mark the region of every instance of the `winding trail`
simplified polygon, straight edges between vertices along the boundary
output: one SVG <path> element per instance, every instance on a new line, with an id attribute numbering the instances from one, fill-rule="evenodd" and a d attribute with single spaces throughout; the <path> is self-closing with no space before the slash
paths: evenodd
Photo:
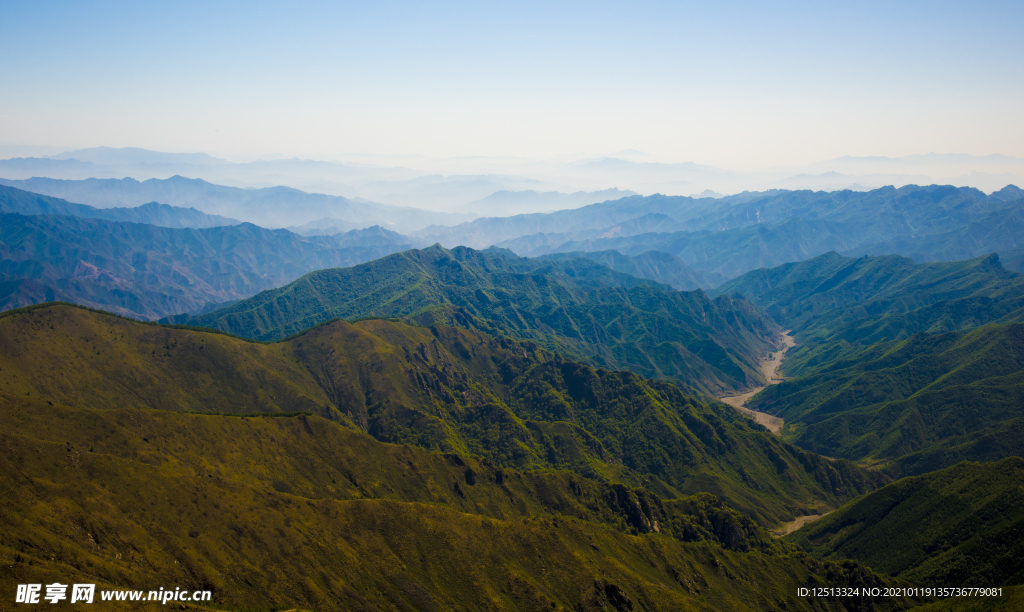
<path id="1" fill-rule="evenodd" d="M 744 405 L 751 397 L 769 385 L 765 385 L 754 389 L 742 395 L 718 397 L 720 401 L 733 406 L 742 412 L 751 416 L 759 423 L 778 435 L 784 423 L 784 419 L 769 414 L 749 409 Z M 781 335 L 783 346 L 771 354 L 771 358 L 767 358 L 761 361 L 760 368 L 770 385 L 779 383 L 785 380 L 777 373 L 789 348 L 795 346 L 795 340 L 789 335 L 791 330 L 786 330 Z"/>

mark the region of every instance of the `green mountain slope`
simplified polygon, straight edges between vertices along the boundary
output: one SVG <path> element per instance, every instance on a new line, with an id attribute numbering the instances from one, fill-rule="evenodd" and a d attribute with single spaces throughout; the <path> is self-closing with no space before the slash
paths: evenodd
<path id="1" fill-rule="evenodd" d="M 791 534 L 786 539 L 803 547 L 819 558 L 853 558 L 879 571 L 927 585 L 984 587 L 1021 584 L 1024 580 L 1024 502 L 1024 459 L 1013 457 L 999 462 L 982 464 L 966 462 L 934 473 L 900 480 L 850 503 L 827 516 Z"/>
<path id="2" fill-rule="evenodd" d="M 966 333 L 918 334 L 906 340 L 876 343 L 808 374 L 766 389 L 750 404 L 753 408 L 778 414 L 794 425 L 787 429 L 787 439 L 804 448 L 824 454 L 875 463 L 891 463 L 889 470 L 897 474 L 920 474 L 964 460 L 997 460 L 1007 456 L 1024 454 L 1024 323 L 990 324 Z"/>
<path id="3" fill-rule="evenodd" d="M 965 459 L 991 461 L 1022 453 L 1021 416 L 1022 322 L 1024 318 L 1024 277 L 1003 269 L 995 255 L 960 262 L 917 264 L 898 256 L 852 259 L 829 254 L 808 261 L 749 273 L 721 287 L 722 291 L 741 291 L 785 326 L 792 327 L 800 345 L 787 356 L 784 372 L 794 378 L 766 389 L 751 400 L 750 407 L 785 417 L 785 438 L 803 447 L 827 455 L 883 465 L 894 475 L 917 474 L 945 467 Z"/>
<path id="4" fill-rule="evenodd" d="M 786 262 L 801 261 L 822 253 L 848 250 L 859 243 L 847 235 L 852 231 L 845 225 L 814 218 L 795 217 L 772 224 L 745 224 L 740 227 L 693 231 L 645 232 L 634 235 L 597 238 L 584 237 L 568 240 L 562 235 L 550 235 L 538 245 L 532 235 L 500 242 L 496 245 L 530 257 L 565 251 L 602 251 L 611 249 L 630 256 L 651 250 L 668 253 L 682 260 L 692 269 L 713 278 L 733 278 L 752 269 L 776 266 Z"/>
<path id="5" fill-rule="evenodd" d="M 679 291 L 690 291 L 698 289 L 708 289 L 719 284 L 717 277 L 713 280 L 706 275 L 693 271 L 681 260 L 667 253 L 656 251 L 650 251 L 634 256 L 623 255 L 616 251 L 615 250 L 592 252 L 583 251 L 565 252 L 542 256 L 538 259 L 547 260 L 568 260 L 582 258 L 590 259 L 617 271 L 641 278 L 648 279 L 668 285 Z"/>
<path id="6" fill-rule="evenodd" d="M 206 303 L 237 300 L 290 281 L 311 270 L 329 266 L 352 265 L 409 247 L 402 236 L 376 227 L 334 236 L 303 237 L 283 230 L 268 230 L 248 224 L 201 229 L 180 229 L 68 216 L 0 214 L 0 309 L 9 309 L 46 301 L 61 300 L 102 308 L 138 318 L 158 318 L 176 313 L 200 310 Z"/>
<path id="7" fill-rule="evenodd" d="M 967 329 L 1002 318 L 1024 307 L 1024 276 L 1003 269 L 996 254 L 964 261 L 921 264 L 900 256 L 849 258 L 830 253 L 806 261 L 750 272 L 719 287 L 714 294 L 742 294 L 782 325 L 796 330 L 799 336 L 827 336 L 838 333 L 860 341 L 866 334 L 851 332 L 864 325 L 855 321 L 868 321 L 867 329 L 877 329 L 881 323 L 900 323 L 885 326 L 889 338 L 906 337 L 915 333 Z"/>
<path id="8" fill-rule="evenodd" d="M 680 380 L 708 394 L 753 386 L 763 379 L 756 366 L 759 356 L 769 348 L 776 328 L 745 301 L 724 297 L 712 301 L 701 292 L 674 292 L 667 287 L 613 271 L 590 260 L 542 261 L 516 257 L 500 250 L 479 251 L 463 248 L 447 250 L 437 246 L 398 254 L 352 268 L 320 270 L 278 289 L 267 291 L 229 307 L 191 319 L 182 317 L 170 320 L 223 330 L 240 336 L 264 340 L 280 338 L 334 318 L 354 319 L 367 316 L 412 317 L 422 321 L 446 322 L 534 341 L 547 348 L 602 367 L 628 369 L 648 377 L 667 377 Z"/>
<path id="9" fill-rule="evenodd" d="M 767 526 L 841 503 L 886 482 L 883 475 L 856 469 L 847 461 L 829 461 L 786 444 L 722 404 L 703 404 L 668 383 L 645 380 L 635 374 L 594 369 L 556 357 L 529 343 L 518 343 L 452 327 L 416 327 L 380 319 L 352 325 L 339 320 L 285 342 L 260 344 L 195 329 L 168 329 L 65 306 L 46 306 L 0 318 L 0 390 L 12 397 L 41 398 L 61 404 L 109 408 L 145 407 L 168 411 L 228 414 L 306 412 L 332 419 L 386 442 L 483 457 L 497 465 L 517 469 L 567 469 L 595 479 L 643 487 L 665 498 L 710 491 Z"/>
<path id="10" fill-rule="evenodd" d="M 244 418 L 177 413 L 139 408 L 89 408 L 32 397 L 5 395 L 0 407 L 6 425 L 0 443 L 0 485 L 6 493 L 0 526 L 0 588 L 9 593 L 22 583 L 98 583 L 98 588 L 154 589 L 156 584 L 213 592 L 213 605 L 189 609 L 439 610 L 444 609 L 541 610 L 853 610 L 866 603 L 863 599 L 809 599 L 796 597 L 798 587 L 901 585 L 850 562 L 822 562 L 786 550 L 756 526 L 707 495 L 666 503 L 642 491 L 611 487 L 568 473 L 539 474 L 499 469 L 486 461 L 386 444 L 314 416 Z M 875 598 L 876 610 L 900 610 L 917 602 L 903 598 Z M 157 606 L 98 603 L 105 609 L 168 609 Z"/>
<path id="11" fill-rule="evenodd" d="M 239 225 L 240 221 L 216 215 L 209 215 L 193 208 L 186 208 L 151 202 L 130 208 L 121 207 L 101 208 L 75 203 L 6 186 L 0 184 L 0 212 L 28 215 L 56 215 L 103 219 L 114 221 L 144 223 L 173 228 L 201 228 L 232 225 Z"/>

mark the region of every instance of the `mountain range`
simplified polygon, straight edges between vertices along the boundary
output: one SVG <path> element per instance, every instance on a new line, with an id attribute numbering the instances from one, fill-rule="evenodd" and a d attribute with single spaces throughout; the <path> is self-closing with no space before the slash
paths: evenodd
<path id="1" fill-rule="evenodd" d="M 560 192 L 560 200 L 580 191 L 591 192 L 615 188 L 642 193 L 697 194 L 793 189 L 864 191 L 890 185 L 939 183 L 973 187 L 989 192 L 1024 181 L 1024 159 L 1000 155 L 927 154 L 898 157 L 841 157 L 805 165 L 746 171 L 738 171 L 689 162 L 665 163 L 642 151 L 628 150 L 605 155 L 584 155 L 547 159 L 473 156 L 438 159 L 414 155 L 347 155 L 330 159 L 303 159 L 285 155 L 268 155 L 253 159 L 231 161 L 200 153 L 173 153 L 131 148 L 100 147 L 62 151 L 52 147 L 0 145 L 0 166 L 0 175 L 11 180 L 43 176 L 62 179 L 117 178 L 131 177 L 140 180 L 178 175 L 200 178 L 213 183 L 249 188 L 283 185 L 310 192 L 360 197 L 392 205 L 461 212 L 465 205 L 504 191 L 524 193 L 505 202 L 523 206 L 518 210 L 495 213 L 471 210 L 474 214 L 499 215 L 538 212 L 527 192 L 548 193 Z M 30 155 L 50 155 L 46 157 L 17 157 Z M 572 208 L 574 204 L 550 208 Z M 599 198 L 585 204 L 612 198 Z"/>
<path id="2" fill-rule="evenodd" d="M 955 609 L 927 598 L 807 598 L 797 588 L 967 584 L 1008 589 L 986 607 L 1023 600 L 1015 549 L 1024 436 L 1024 277 L 1005 266 L 1021 259 L 1022 192 L 1012 185 L 994 193 L 935 185 L 859 192 L 770 191 L 717 198 L 631 197 L 550 213 L 486 219 L 402 235 L 379 226 L 345 230 L 389 210 L 365 200 L 337 200 L 287 189 L 236 189 L 178 177 L 151 181 L 32 181 L 96 198 L 86 204 L 0 186 L 0 334 L 1 488 L 9 493 L 0 525 L 0 586 L 78 579 L 122 589 L 169 582 L 215 593 L 214 609 L 403 609 L 763 610 Z M 275 231 L 217 216 L 216 206 L 265 214 L 278 202 L 298 202 L 307 217 Z M 106 163 L 232 165 L 206 156 L 168 158 L 139 151 L 95 150 L 78 155 Z M 785 419 L 777 434 L 714 397 L 747 394 L 747 407 Z M 187 208 L 155 198 L 134 206 L 110 205 L 148 190 L 193 201 Z M 633 167 L 607 158 L 580 170 L 618 174 Z M 399 179 L 439 186 L 454 178 L 471 191 L 473 176 Z M 785 330 L 796 340 L 776 377 Z M 489 246 L 423 246 L 433 239 Z M 653 165 L 643 172 L 704 171 Z"/>
<path id="3" fill-rule="evenodd" d="M 0 528 L 1 584 L 56 578 L 138 590 L 168 580 L 190 590 L 210 590 L 217 608 L 304 606 L 319 609 L 434 609 L 498 605 L 510 610 L 565 609 L 819 610 L 846 610 L 856 599 L 839 599 L 812 607 L 796 588 L 819 586 L 906 586 L 851 562 L 819 562 L 770 537 L 757 522 L 783 519 L 802 507 L 833 506 L 884 483 L 882 476 L 797 450 L 722 406 L 702 404 L 670 385 L 575 364 L 523 344 L 449 327 L 416 327 L 384 320 L 328 324 L 285 342 L 258 344 L 211 332 L 146 324 L 58 303 L 12 311 L 0 315 L 0 407 L 5 417 L 0 478 L 8 496 Z M 665 499 L 650 489 L 718 489 L 744 507 L 707 493 Z M 871 598 L 876 610 L 904 609 L 925 598 Z"/>
<path id="4" fill-rule="evenodd" d="M 272 228 L 302 225 L 323 218 L 335 219 L 343 230 L 359 229 L 377 225 L 399 232 L 411 232 L 432 224 L 464 221 L 468 216 L 378 204 L 364 200 L 353 201 L 340 196 L 310 193 L 282 186 L 248 189 L 225 186 L 175 175 L 166 179 L 149 179 L 141 182 L 131 178 L 111 179 L 60 180 L 45 178 L 17 180 L 0 179 L 0 184 L 100 208 L 131 207 L 154 201 L 181 207 L 193 207 L 205 213 L 230 217 Z"/>
<path id="5" fill-rule="evenodd" d="M 247 224 L 199 229 L 159 227 L 155 225 L 66 216 L 2 213 L 0 223 L 0 308 L 5 309 L 54 300 L 66 300 L 148 320 L 201 309 L 207 304 L 234 301 L 290 281 L 311 270 L 332 266 L 353 265 L 410 247 L 402 236 L 377 227 L 328 237 L 303 237 L 284 230 L 269 230 Z"/>
<path id="6" fill-rule="evenodd" d="M 152 202 L 133 207 L 98 208 L 0 185 L 0 213 L 16 213 L 24 215 L 54 215 L 101 219 L 139 223 L 175 228 L 203 228 L 241 224 L 237 220 L 215 215 L 209 215 L 193 208 L 183 208 Z"/>
<path id="7" fill-rule="evenodd" d="M 1024 276 L 1005 270 L 994 255 L 961 262 L 918 264 L 900 256 L 845 258 L 832 253 L 800 263 L 751 272 L 718 289 L 744 295 L 782 325 L 791 328 L 800 345 L 788 355 L 783 371 L 792 378 L 758 393 L 747 406 L 783 417 L 787 423 L 783 436 L 806 449 L 883 466 L 895 475 L 916 474 L 943 468 L 965 459 L 990 461 L 1024 453 L 1024 438 L 1020 437 L 1024 363 L 1019 356 L 1024 322 Z"/>
<path id="8" fill-rule="evenodd" d="M 819 558 L 854 559 L 890 575 L 904 577 L 918 584 L 940 587 L 953 584 L 1018 585 L 1024 582 L 1021 545 L 1024 526 L 1024 493 L 1019 485 L 1024 475 L 1024 461 L 1018 455 L 999 462 L 981 464 L 966 462 L 921 476 L 902 479 L 854 501 L 787 538 Z"/>
<path id="9" fill-rule="evenodd" d="M 667 253 L 656 251 L 648 251 L 635 256 L 624 255 L 614 250 L 593 252 L 583 251 L 566 252 L 540 256 L 540 260 L 563 260 L 583 258 L 590 259 L 612 269 L 638 278 L 649 279 L 672 287 L 677 290 L 688 291 L 699 289 L 710 289 L 721 284 L 719 278 L 698 273 L 687 266 L 682 260 Z"/>
<path id="10" fill-rule="evenodd" d="M 488 217 L 510 216 L 519 214 L 542 213 L 575 208 L 592 204 L 638 195 L 632 191 L 613 188 L 593 192 L 579 191 L 572 193 L 550 192 L 538 192 L 534 190 L 516 191 L 503 190 L 495 192 L 484 198 L 470 202 L 462 206 L 461 210 L 466 213 Z"/>
<path id="11" fill-rule="evenodd" d="M 436 245 L 428 249 L 407 251 L 354 267 L 322 270 L 305 275 L 292 283 L 198 317 L 173 317 L 167 321 L 217 329 L 260 341 L 278 339 L 336 318 L 351 320 L 370 316 L 407 317 L 420 322 L 439 321 L 531 341 L 602 368 L 625 368 L 649 377 L 672 377 L 708 394 L 754 386 L 764 381 L 756 363 L 773 345 L 777 328 L 745 301 L 722 296 L 712 301 L 702 291 L 678 292 L 669 287 L 616 272 L 589 259 L 543 260 L 521 258 L 502 250 L 477 251 L 463 247 L 448 250 Z"/>
<path id="12" fill-rule="evenodd" d="M 526 215 L 504 219 L 481 219 L 446 229 L 424 230 L 415 236 L 450 243 L 494 244 L 529 257 L 563 251 L 599 251 L 613 249 L 629 256 L 654 249 L 672 254 L 697 271 L 732 278 L 750 270 L 804 260 L 833 250 L 843 253 L 892 253 L 912 255 L 919 261 L 958 260 L 996 251 L 1018 251 L 1024 192 L 1013 185 L 987 196 L 976 189 L 932 185 L 925 188 L 911 185 L 897 189 L 887 187 L 867 192 L 839 192 L 781 191 L 742 194 L 713 200 L 663 196 L 635 197 L 542 216 Z"/>

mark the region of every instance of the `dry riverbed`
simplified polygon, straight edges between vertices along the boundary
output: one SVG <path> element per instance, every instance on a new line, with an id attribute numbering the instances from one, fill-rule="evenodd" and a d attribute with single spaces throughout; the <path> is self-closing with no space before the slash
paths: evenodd
<path id="1" fill-rule="evenodd" d="M 759 423 L 775 433 L 779 433 L 784 423 L 783 419 L 769 414 L 752 410 L 745 406 L 746 402 L 757 393 L 764 389 L 767 385 L 756 388 L 749 392 L 741 395 L 717 398 L 722 402 L 726 403 L 751 416 Z M 789 334 L 789 330 L 782 333 L 783 346 L 761 362 L 761 370 L 769 385 L 779 383 L 783 380 L 778 371 L 789 348 L 795 346 L 795 341 Z"/>
<path id="2" fill-rule="evenodd" d="M 806 525 L 828 514 L 829 513 L 823 514 L 816 514 L 801 516 L 794 520 L 783 524 L 772 530 L 772 534 L 776 537 L 782 537 L 789 534 Z"/>
<path id="3" fill-rule="evenodd" d="M 783 419 L 769 414 L 749 409 L 744 405 L 751 397 L 768 386 L 784 381 L 778 371 L 785 357 L 786 352 L 795 345 L 795 341 L 787 331 L 782 333 L 782 347 L 761 362 L 760 368 L 769 385 L 759 387 L 745 394 L 717 398 L 722 402 L 726 403 L 751 416 L 758 422 L 778 435 L 784 423 Z M 782 537 L 822 517 L 827 513 L 801 516 L 792 521 L 782 524 L 771 531 L 775 537 Z"/>

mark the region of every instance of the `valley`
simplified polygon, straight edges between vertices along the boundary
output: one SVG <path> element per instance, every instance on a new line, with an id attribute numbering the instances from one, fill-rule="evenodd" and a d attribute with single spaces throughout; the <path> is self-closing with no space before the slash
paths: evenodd
<path id="1" fill-rule="evenodd" d="M 1018 612 L 1024 609 L 1024 113 L 1024 2 L 890 3 L 226 2 L 208 3 L 6 3 L 0 23 L 0 612 Z"/>
<path id="2" fill-rule="evenodd" d="M 90 580 L 116 589 L 167 581 L 213 591 L 218 609 L 404 610 L 408 609 L 607 610 L 905 610 L 938 603 L 923 598 L 807 599 L 794 594 L 809 585 L 922 585 L 952 582 L 1013 587 L 1020 580 L 1013 549 L 1022 505 L 1012 487 L 1024 447 L 1021 387 L 1024 281 L 995 253 L 954 261 L 920 261 L 894 254 L 849 256 L 817 250 L 887 239 L 883 225 L 850 226 L 866 210 L 885 209 L 893 231 L 923 231 L 937 250 L 966 240 L 954 229 L 962 218 L 1004 214 L 1012 234 L 1016 188 L 985 194 L 936 186 L 829 196 L 794 192 L 732 196 L 721 202 L 637 195 L 569 210 L 401 233 L 330 218 L 272 231 L 201 209 L 168 204 L 93 207 L 8 187 L 0 189 L 1 300 L 0 325 L 0 455 L 11 508 L 0 522 L 0 587 L 32 580 Z M 236 207 L 270 197 L 184 182 L 78 184 L 32 182 L 103 201 L 105 188 L 134 196 L 177 185 L 180 204 L 207 192 Z M 441 236 L 486 248 L 420 243 Z M 801 206 L 824 206 L 815 220 L 800 217 Z M 714 248 L 740 254 L 722 267 Z M 330 206 L 330 200 L 294 196 L 312 206 Z M 557 220 L 565 233 L 536 233 Z"/>
<path id="3" fill-rule="evenodd" d="M 149 325 L 79 307 L 57 304 L 10 311 L 0 318 L 0 409 L 7 424 L 0 447 L 4 487 L 11 495 L 0 528 L 0 585 L 62 577 L 138 589 L 159 579 L 210 590 L 223 605 L 258 607 L 273 603 L 325 609 L 473 606 L 499 600 L 506 609 L 579 606 L 596 611 L 612 604 L 692 610 L 820 609 L 793 595 L 800 584 L 899 584 L 855 564 L 814 561 L 774 538 L 762 525 L 789 519 L 793 501 L 833 507 L 884 484 L 885 480 L 841 462 L 821 461 L 745 424 L 746 420 L 684 396 L 672 386 L 566 362 L 535 347 L 452 328 L 410 326 L 381 319 L 324 325 L 283 343 L 259 344 L 208 331 Z M 878 598 L 878 609 L 904 609 L 921 600 Z M 845 609 L 839 600 L 825 609 Z"/>
<path id="4" fill-rule="evenodd" d="M 780 369 L 789 349 L 795 346 L 795 341 L 790 334 L 790 330 L 780 332 L 777 348 L 761 361 L 760 368 L 768 384 L 759 387 L 740 395 L 718 397 L 719 400 L 734 407 L 744 414 L 751 416 L 755 421 L 776 434 L 780 433 L 785 421 L 782 418 L 748 408 L 746 404 L 752 397 L 771 385 L 780 383 L 784 380 L 781 376 Z"/>

